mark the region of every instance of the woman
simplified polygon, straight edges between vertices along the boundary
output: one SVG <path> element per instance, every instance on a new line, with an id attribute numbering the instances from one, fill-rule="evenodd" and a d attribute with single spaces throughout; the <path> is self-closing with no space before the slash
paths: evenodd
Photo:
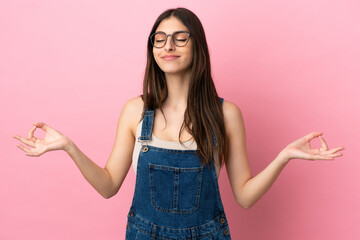
<path id="1" fill-rule="evenodd" d="M 270 164 L 256 176 L 252 177 L 246 151 L 245 130 L 241 112 L 236 105 L 218 97 L 211 75 L 209 55 L 204 31 L 200 21 L 191 11 L 182 8 L 168 10 L 161 14 L 153 26 L 148 41 L 147 63 L 144 81 L 143 95 L 133 98 L 126 103 L 119 118 L 116 139 L 110 156 L 104 168 L 100 167 L 79 150 L 75 143 L 61 133 L 42 122 L 36 123 L 30 130 L 27 139 L 16 135 L 14 137 L 30 147 L 18 145 L 28 156 L 39 156 L 48 151 L 63 150 L 69 154 L 89 183 L 106 199 L 116 195 L 124 180 L 132 163 L 136 175 L 136 186 L 126 228 L 126 239 L 230 239 L 230 234 L 218 187 L 218 177 L 221 166 L 225 163 L 234 196 L 239 205 L 244 208 L 249 208 L 268 190 L 283 169 L 291 159 L 331 160 L 342 155 L 339 151 L 345 148 L 340 147 L 329 150 L 321 132 L 314 132 L 286 146 Z M 312 149 L 309 142 L 318 137 L 321 142 L 321 149 Z M 47 132 L 43 139 L 38 139 L 33 135 L 37 127 Z"/>

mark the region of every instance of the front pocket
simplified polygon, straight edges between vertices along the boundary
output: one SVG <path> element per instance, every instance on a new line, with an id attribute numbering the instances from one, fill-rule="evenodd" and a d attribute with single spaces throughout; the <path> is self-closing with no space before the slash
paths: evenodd
<path id="1" fill-rule="evenodd" d="M 199 205 L 203 172 L 203 167 L 181 168 L 166 166 L 151 164 L 149 164 L 150 189 L 151 193 L 151 203 L 157 210 L 166 212 L 187 214 L 195 211 Z"/>

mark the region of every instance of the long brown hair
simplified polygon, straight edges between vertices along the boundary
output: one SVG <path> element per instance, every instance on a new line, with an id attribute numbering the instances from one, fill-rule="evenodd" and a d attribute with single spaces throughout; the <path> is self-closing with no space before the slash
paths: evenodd
<path id="1" fill-rule="evenodd" d="M 155 22 L 149 36 L 155 32 L 161 21 L 173 16 L 180 20 L 189 30 L 193 43 L 193 58 L 191 68 L 191 76 L 187 99 L 187 108 L 184 114 L 184 119 L 179 134 L 179 141 L 181 142 L 180 137 L 184 127 L 195 139 L 202 164 L 208 164 L 213 157 L 213 152 L 214 146 L 212 145 L 213 133 L 216 140 L 216 146 L 218 149 L 220 163 L 222 166 L 226 145 L 226 135 L 222 107 L 211 74 L 211 68 L 208 48 L 203 27 L 199 19 L 194 13 L 187 9 L 183 8 L 178 8 L 167 10 L 160 15 Z M 144 102 L 144 109 L 151 109 L 155 110 L 158 107 L 163 114 L 162 104 L 167 98 L 168 91 L 164 72 L 159 67 L 154 59 L 153 52 L 153 47 L 149 38 L 147 46 L 147 62 L 143 85 L 143 95 L 141 95 Z"/>

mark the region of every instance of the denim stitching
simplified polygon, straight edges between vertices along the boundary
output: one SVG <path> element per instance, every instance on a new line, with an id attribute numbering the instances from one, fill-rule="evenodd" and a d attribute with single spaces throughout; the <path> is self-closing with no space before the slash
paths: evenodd
<path id="1" fill-rule="evenodd" d="M 136 224 L 130 220 L 128 220 L 138 231 L 137 235 L 136 236 L 136 240 L 138 236 L 139 231 L 140 232 L 141 232 L 150 236 L 152 236 L 152 234 L 148 232 L 143 230 L 136 226 Z M 158 239 L 170 240 L 174 240 L 173 239 L 161 237 L 159 236 L 154 236 Z M 155 224 L 154 226 L 156 226 Z"/>
<path id="2" fill-rule="evenodd" d="M 212 166 L 211 169 L 213 177 L 212 176 L 215 185 L 215 189 L 217 193 L 217 198 L 219 206 L 221 211 L 224 211 L 223 205 L 221 199 L 219 187 L 218 183 L 218 179 L 216 171 L 214 166 Z"/>
<path id="3" fill-rule="evenodd" d="M 188 172 L 197 172 L 202 171 L 204 167 L 203 166 L 199 167 L 188 168 L 184 168 L 174 167 L 162 165 L 153 164 L 149 164 L 149 167 L 156 169 L 170 171 Z"/>
<path id="4" fill-rule="evenodd" d="M 150 164 L 149 165 L 150 190 L 151 202 L 152 205 L 156 210 L 169 213 L 182 214 L 190 214 L 192 213 L 199 207 L 201 191 L 203 171 L 203 167 L 187 168 L 178 168 L 166 166 Z M 196 197 L 195 200 L 193 207 L 189 209 L 177 209 L 178 205 L 178 187 L 176 190 L 176 183 L 174 178 L 174 189 L 172 203 L 173 201 L 173 209 L 167 209 L 157 205 L 156 202 L 155 197 L 156 193 L 154 177 L 153 169 L 164 170 L 174 172 L 175 176 L 177 172 L 192 172 L 196 173 L 197 171 L 197 180 L 198 178 L 197 190 L 195 194 Z"/>
<path id="5" fill-rule="evenodd" d="M 161 148 L 150 145 L 148 145 L 149 149 L 151 149 L 155 151 L 162 152 L 176 153 L 181 154 L 192 154 L 198 152 L 198 150 L 183 150 L 173 149 L 169 149 Z"/>
<path id="6" fill-rule="evenodd" d="M 180 178 L 179 180 L 180 170 L 177 168 L 173 169 L 175 170 L 174 177 L 174 184 L 173 201 L 173 207 L 174 211 L 178 211 L 178 197 L 179 193 L 178 190 L 179 192 Z"/>
<path id="7" fill-rule="evenodd" d="M 139 172 L 140 164 L 140 162 L 142 158 L 141 154 L 139 154 L 137 166 L 137 172 Z M 139 177 L 136 177 L 135 182 L 135 188 L 134 192 L 135 191 L 138 189 L 138 185 L 139 183 L 137 182 L 141 181 L 137 178 Z M 132 206 L 133 206 L 135 202 L 135 198 L 133 198 L 132 203 L 131 207 Z M 135 193 L 134 194 L 135 196 Z"/>
<path id="8" fill-rule="evenodd" d="M 168 228 L 169 227 L 160 226 L 148 221 L 145 219 L 136 214 L 137 213 L 133 210 L 132 210 L 136 217 L 149 224 L 158 228 L 170 230 L 176 232 L 182 232 L 191 231 L 191 229 L 195 228 L 203 228 L 207 226 L 205 225 L 212 225 L 212 224 L 215 220 L 216 222 L 220 221 L 218 219 L 222 217 L 226 220 L 225 221 L 224 224 L 220 225 L 221 226 L 217 228 L 211 232 L 205 235 L 196 236 L 198 237 L 196 238 L 201 238 L 210 236 L 216 233 L 224 228 L 228 227 L 228 223 L 224 212 L 221 213 L 213 219 L 208 222 L 204 224 L 199 225 L 195 227 L 184 228 L 180 229 Z M 138 229 L 139 230 L 149 235 L 151 235 L 152 234 L 148 232 L 141 229 L 136 226 L 136 224 L 129 219 L 127 220 L 132 223 L 132 225 Z M 230 231 L 228 235 L 230 236 Z"/>

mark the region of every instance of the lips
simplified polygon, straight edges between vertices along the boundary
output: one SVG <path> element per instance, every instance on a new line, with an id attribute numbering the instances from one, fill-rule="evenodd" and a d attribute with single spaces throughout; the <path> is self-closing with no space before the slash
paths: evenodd
<path id="1" fill-rule="evenodd" d="M 162 59 L 167 60 L 173 60 L 178 58 L 181 56 L 173 55 L 166 55 L 162 57 Z"/>

